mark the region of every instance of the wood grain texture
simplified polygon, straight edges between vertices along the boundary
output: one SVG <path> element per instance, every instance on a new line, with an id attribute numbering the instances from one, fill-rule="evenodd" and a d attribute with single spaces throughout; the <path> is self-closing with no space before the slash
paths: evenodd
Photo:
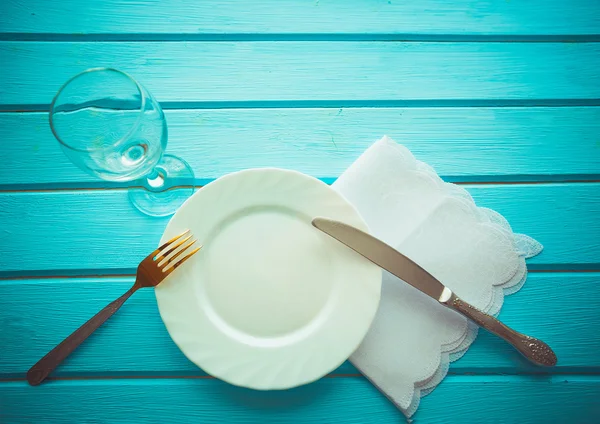
<path id="1" fill-rule="evenodd" d="M 600 372 L 600 336 L 595 329 L 600 326 L 599 301 L 590 301 L 589 296 L 600 283 L 600 273 L 531 273 L 525 286 L 518 295 L 507 297 L 499 319 L 518 330 L 542 339 L 552 346 L 559 358 L 558 366 L 553 369 L 533 366 L 503 341 L 482 330 L 473 346 L 462 359 L 451 366 L 450 374 L 507 374 L 594 373 Z M 0 379 L 23 378 L 29 367 L 99 310 L 126 291 L 134 283 L 132 278 L 87 278 L 83 279 L 10 280 L 0 281 L 0 293 L 3 352 L 0 358 Z M 160 318 L 153 290 L 140 290 L 102 327 L 98 330 L 53 373 L 51 377 L 184 376 L 202 376 L 206 374 L 187 359 L 171 340 Z M 351 363 L 347 362 L 332 375 L 359 374 Z M 555 324 L 569 321 L 569 327 Z M 569 296 L 563 296 L 567 289 Z"/>
<path id="2" fill-rule="evenodd" d="M 297 170 L 327 181 L 335 179 L 379 136 L 387 134 L 405 145 L 420 159 L 431 165 L 448 181 L 499 181 L 600 180 L 600 107 L 530 108 L 460 108 L 344 108 L 166 110 L 166 116 L 169 127 L 169 150 L 188 160 L 195 172 L 199 185 L 233 171 L 256 167 L 279 167 Z M 3 149 L 4 162 L 0 175 L 0 188 L 107 187 L 115 186 L 85 173 L 71 163 L 61 150 L 50 130 L 47 113 L 0 113 L 0 139 L 5 141 Z"/>
<path id="3" fill-rule="evenodd" d="M 32 388 L 22 381 L 0 384 L 0 416 L 5 424 L 29 422 L 41 423 L 65 420 L 71 422 L 130 422 L 133 416 L 138 423 L 171 422 L 236 423 L 392 423 L 405 422 L 401 413 L 364 378 L 324 379 L 310 385 L 287 391 L 261 392 L 238 388 L 215 380 L 193 379 L 66 381 L 57 381 Z M 416 423 L 447 423 L 455 419 L 465 424 L 487 422 L 528 424 L 574 422 L 581 424 L 596 423 L 600 412 L 600 406 L 596 401 L 600 393 L 600 377 L 528 376 L 453 376 L 447 378 L 432 394 L 422 400 L 422 406 L 414 417 Z"/>
<path id="4" fill-rule="evenodd" d="M 168 219 L 152 218 L 141 214 L 130 204 L 126 190 L 86 190 L 82 191 L 34 192 L 27 193 L 11 192 L 0 193 L 0 220 L 3 224 L 0 247 L 0 275 L 70 274 L 113 273 L 132 272 L 143 257 L 157 245 Z M 539 269 L 598 269 L 600 246 L 600 222 L 597 218 L 600 211 L 600 183 L 576 183 L 572 184 L 494 185 L 466 186 L 478 205 L 495 209 L 506 217 L 515 231 L 528 234 L 546 246 L 544 252 L 530 261 L 530 266 Z"/>
<path id="5" fill-rule="evenodd" d="M 144 0 L 133 2 L 118 0 L 95 0 L 82 3 L 76 0 L 48 3 L 41 0 L 35 0 L 24 3 L 18 0 L 5 0 L 0 15 L 0 27 L 4 32 L 47 33 L 109 33 L 113 34 L 132 33 L 182 33 L 186 34 L 225 33 L 321 33 L 470 34 L 600 34 L 600 22 L 598 18 L 598 3 L 593 0 L 574 0 L 570 2 L 558 0 L 532 0 L 525 2 L 480 2 L 473 0 L 427 0 L 412 2 L 386 0 L 332 1 L 286 1 L 284 6 L 278 0 L 244 1 L 217 1 L 183 2 L 176 0 L 160 1 Z"/>
<path id="6" fill-rule="evenodd" d="M 521 293 L 508 298 L 500 316 L 508 325 L 548 341 L 560 358 L 556 369 L 536 369 L 500 340 L 485 331 L 437 389 L 423 400 L 415 422 L 508 423 L 597 423 L 600 411 L 598 283 L 600 279 L 600 3 L 596 0 L 531 0 L 523 1 L 427 0 L 419 1 L 377 0 L 245 1 L 65 0 L 61 2 L 6 0 L 0 5 L 0 113 L 0 138 L 3 142 L 0 192 L 0 381 L 0 423 L 88 422 L 334 422 L 383 423 L 404 421 L 393 405 L 348 363 L 315 384 L 288 391 L 263 393 L 237 388 L 207 377 L 174 346 L 160 320 L 152 290 L 140 291 L 56 372 L 61 379 L 33 389 L 21 381 L 27 368 L 78 325 L 129 287 L 133 277 L 59 278 L 55 276 L 132 273 L 139 260 L 157 243 L 167 220 L 142 216 L 129 203 L 126 190 L 95 190 L 114 186 L 92 179 L 66 160 L 48 129 L 46 110 L 54 94 L 67 79 L 88 67 L 113 66 L 131 73 L 153 93 L 166 109 L 170 133 L 169 150 L 190 161 L 201 184 L 228 172 L 250 167 L 273 166 L 297 169 L 331 183 L 375 139 L 386 133 L 404 144 L 451 182 L 522 182 L 515 185 L 467 185 L 479 204 L 502 212 L 517 232 L 525 232 L 545 244 L 545 251 L 529 263 L 533 270 L 594 270 L 590 272 L 533 272 Z M 34 275 L 55 278 L 15 278 Z"/>
<path id="7" fill-rule="evenodd" d="M 0 61 L 3 65 L 3 75 L 0 81 L 0 99 L 18 110 L 20 105 L 48 105 L 60 86 L 75 74 L 87 68 L 102 66 L 115 67 L 132 74 L 162 102 L 232 102 L 305 101 L 363 101 L 477 99 L 550 99 L 559 100 L 600 98 L 600 43 L 455 43 L 383 42 L 183 42 L 163 43 L 99 42 L 91 43 L 69 42 L 0 42 Z"/>

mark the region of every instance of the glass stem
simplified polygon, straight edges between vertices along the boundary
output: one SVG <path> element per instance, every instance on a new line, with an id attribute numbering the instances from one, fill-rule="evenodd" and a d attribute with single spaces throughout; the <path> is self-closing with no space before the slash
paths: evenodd
<path id="1" fill-rule="evenodd" d="M 155 191 L 161 191 L 165 183 L 165 176 L 155 167 L 146 177 L 147 186 L 150 190 Z"/>

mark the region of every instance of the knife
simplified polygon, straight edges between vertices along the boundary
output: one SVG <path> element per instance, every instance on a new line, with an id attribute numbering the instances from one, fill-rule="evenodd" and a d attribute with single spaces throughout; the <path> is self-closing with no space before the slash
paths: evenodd
<path id="1" fill-rule="evenodd" d="M 492 333 L 500 337 L 512 345 L 523 355 L 533 363 L 544 366 L 554 366 L 557 362 L 557 357 L 550 347 L 542 341 L 515 331 L 504 324 L 494 317 L 483 312 L 461 299 L 432 275 L 412 260 L 378 239 L 356 228 L 341 222 L 319 217 L 312 221 L 313 226 L 341 242 L 377 265 L 436 300 L 441 304 L 461 314 Z"/>

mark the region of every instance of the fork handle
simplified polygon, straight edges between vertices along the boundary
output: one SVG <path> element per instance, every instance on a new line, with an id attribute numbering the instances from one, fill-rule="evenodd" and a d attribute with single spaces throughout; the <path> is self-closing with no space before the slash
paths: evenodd
<path id="1" fill-rule="evenodd" d="M 27 373 L 27 380 L 30 385 L 34 386 L 38 385 L 45 380 L 50 373 L 61 363 L 84 341 L 109 318 L 117 311 L 132 294 L 139 288 L 135 285 L 117 299 L 109 304 L 90 319 L 54 348 L 29 369 Z"/>
<path id="2" fill-rule="evenodd" d="M 557 357 L 550 347 L 542 341 L 532 337 L 520 333 L 510 328 L 494 317 L 476 308 L 452 293 L 451 297 L 447 300 L 440 303 L 456 311 L 475 322 L 475 323 L 508 342 L 514 347 L 523 355 L 535 364 L 543 366 L 554 366 L 557 362 Z"/>

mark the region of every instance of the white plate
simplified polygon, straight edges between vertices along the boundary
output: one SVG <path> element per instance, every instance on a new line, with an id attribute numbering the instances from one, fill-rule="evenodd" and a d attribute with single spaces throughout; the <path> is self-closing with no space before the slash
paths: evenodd
<path id="1" fill-rule="evenodd" d="M 378 307 L 381 285 L 381 271 L 375 265 L 312 226 L 310 221 L 317 216 L 329 217 L 366 230 L 366 225 L 355 209 L 339 194 L 321 181 L 297 172 L 275 169 L 254 169 L 227 175 L 204 187 L 191 197 L 171 219 L 162 238 L 161 243 L 188 229 L 205 247 L 156 288 L 156 295 L 161 316 L 172 339 L 189 359 L 211 375 L 236 385 L 257 389 L 283 389 L 309 383 L 327 374 L 343 363 L 359 345 L 368 330 Z"/>

